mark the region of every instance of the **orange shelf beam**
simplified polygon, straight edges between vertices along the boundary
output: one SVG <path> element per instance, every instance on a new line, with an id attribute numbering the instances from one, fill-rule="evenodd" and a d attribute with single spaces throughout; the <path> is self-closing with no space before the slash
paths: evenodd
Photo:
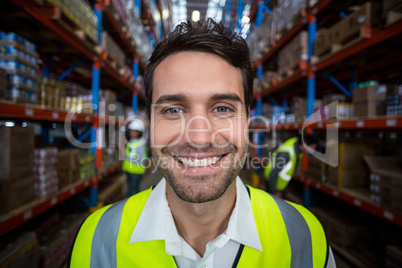
<path id="1" fill-rule="evenodd" d="M 384 219 L 400 226 L 402 226 L 402 215 L 394 212 L 382 207 L 374 202 L 369 202 L 344 191 L 342 189 L 332 185 L 312 179 L 306 175 L 298 175 L 294 177 L 294 179 L 303 183 L 305 187 L 309 188 L 311 187 L 315 189 L 326 194 L 334 197 L 337 199 L 370 213 L 371 214 Z"/>

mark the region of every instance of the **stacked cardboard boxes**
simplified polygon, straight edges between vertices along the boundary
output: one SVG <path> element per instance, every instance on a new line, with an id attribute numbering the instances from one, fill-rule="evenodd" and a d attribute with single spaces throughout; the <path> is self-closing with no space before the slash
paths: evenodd
<path id="1" fill-rule="evenodd" d="M 279 71 L 278 69 L 280 75 L 285 74 L 291 75 L 291 71 L 295 69 L 304 69 L 307 67 L 306 63 L 308 56 L 308 35 L 307 31 L 302 31 L 294 37 L 284 48 L 279 51 Z"/>
<path id="2" fill-rule="evenodd" d="M 34 193 L 36 197 L 40 198 L 44 198 L 49 196 L 55 193 L 59 190 L 58 185 L 59 184 L 58 179 L 56 167 L 57 167 L 57 160 L 58 150 L 54 147 L 49 148 L 37 149 L 34 152 Z"/>
<path id="3" fill-rule="evenodd" d="M 347 140 L 339 143 L 339 154 L 330 157 L 337 157 L 339 162 L 339 166 L 335 167 L 328 166 L 328 172 L 327 176 L 328 182 L 339 187 L 349 188 L 358 187 L 368 187 L 369 183 L 369 178 L 368 173 L 365 166 L 363 156 L 366 155 L 374 155 L 377 149 L 376 147 L 377 145 L 376 141 L 364 142 L 356 140 Z M 337 161 L 335 159 L 331 159 L 332 164 Z"/>
<path id="4" fill-rule="evenodd" d="M 88 178 L 94 175 L 95 169 L 94 162 L 95 164 L 95 157 L 93 153 L 81 151 L 79 155 L 79 162 L 80 168 L 79 166 L 80 174 L 80 179 L 83 180 Z"/>
<path id="5" fill-rule="evenodd" d="M 101 40 L 101 44 L 103 49 L 107 52 L 109 57 L 117 63 L 118 67 L 118 68 L 122 68 L 125 64 L 125 59 L 126 61 L 125 55 L 124 53 L 116 43 L 105 30 L 102 33 Z"/>
<path id="6" fill-rule="evenodd" d="M 79 149 L 67 149 L 65 150 L 59 150 L 57 158 L 57 172 L 59 180 L 59 190 L 66 186 L 70 184 L 80 180 L 79 159 Z"/>
<path id="7" fill-rule="evenodd" d="M 34 141 L 34 129 L 30 127 L 6 127 L 2 126 L 0 129 L 0 201 L 0 213 L 5 213 L 31 201 L 34 199 L 33 186 L 33 163 Z"/>
<path id="8" fill-rule="evenodd" d="M 381 24 L 381 14 L 380 3 L 367 2 L 363 5 L 356 11 L 351 14 L 346 18 L 333 25 L 326 33 L 319 35 L 315 42 L 314 47 L 314 53 L 317 57 L 327 53 L 333 51 L 333 44 L 344 44 L 353 39 L 361 35 L 361 31 L 363 26 L 375 26 Z M 334 49 L 340 49 L 335 47 L 334 47 Z"/>
<path id="9" fill-rule="evenodd" d="M 386 109 L 386 102 L 387 86 L 383 85 L 369 85 L 364 87 L 358 88 L 353 89 L 353 111 L 355 117 L 364 117 L 362 118 L 370 117 L 374 117 L 378 116 L 385 115 Z"/>
<path id="10" fill-rule="evenodd" d="M 401 178 L 402 170 L 402 158 L 379 156 L 365 156 L 364 158 L 369 166 L 370 172 L 370 190 L 371 194 L 370 196 L 373 201 L 378 203 L 383 206 L 395 212 L 402 213 L 402 176 Z"/>
<path id="11" fill-rule="evenodd" d="M 312 156 L 311 155 L 308 159 L 308 169 L 307 174 L 311 177 L 319 181 L 321 181 L 326 182 L 327 168 L 328 167 L 326 163 Z"/>
<path id="12" fill-rule="evenodd" d="M 100 116 L 113 116 L 115 115 L 116 105 L 115 107 L 116 99 L 116 93 L 110 90 L 106 89 L 102 89 L 101 91 L 101 95 L 99 105 L 99 110 Z"/>

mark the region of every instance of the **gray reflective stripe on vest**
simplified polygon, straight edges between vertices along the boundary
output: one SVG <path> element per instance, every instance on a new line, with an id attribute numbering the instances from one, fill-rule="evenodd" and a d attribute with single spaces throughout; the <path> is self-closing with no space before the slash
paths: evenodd
<path id="1" fill-rule="evenodd" d="M 91 251 L 91 256 L 90 267 L 93 268 L 105 267 L 109 268 L 113 268 L 117 267 L 117 262 L 116 249 L 117 239 L 120 227 L 121 220 L 124 207 L 127 200 L 124 200 L 114 204 L 105 211 L 101 217 L 99 221 L 95 230 L 92 242 Z M 107 240 L 107 243 L 103 242 Z"/>
<path id="2" fill-rule="evenodd" d="M 280 210 L 285 223 L 289 239 L 291 250 L 291 267 L 313 267 L 313 261 L 311 235 L 309 227 L 307 223 L 304 218 L 298 210 L 291 205 L 278 198 L 274 197 L 275 200 Z"/>

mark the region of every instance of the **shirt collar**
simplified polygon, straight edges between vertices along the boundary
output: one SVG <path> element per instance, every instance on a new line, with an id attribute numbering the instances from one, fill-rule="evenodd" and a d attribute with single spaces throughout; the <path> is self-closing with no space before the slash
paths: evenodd
<path id="1" fill-rule="evenodd" d="M 130 243 L 158 240 L 165 240 L 165 245 L 173 244 L 177 245 L 182 243 L 182 239 L 178 234 L 174 224 L 174 220 L 169 207 L 166 197 L 166 180 L 162 179 L 151 193 L 146 203 L 130 239 Z M 247 191 L 246 187 L 238 176 L 236 179 L 236 203 L 229 221 L 227 230 L 224 233 L 232 240 L 244 245 L 258 250 L 262 252 L 262 248 L 258 234 L 254 218 L 249 195 Z"/>

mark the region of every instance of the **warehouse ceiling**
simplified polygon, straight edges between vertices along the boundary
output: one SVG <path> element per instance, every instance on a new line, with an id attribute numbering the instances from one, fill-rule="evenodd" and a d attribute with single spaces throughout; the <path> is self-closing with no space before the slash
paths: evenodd
<path id="1" fill-rule="evenodd" d="M 175 25 L 183 21 L 192 20 L 197 19 L 199 13 L 199 18 L 212 17 L 220 21 L 221 16 L 222 8 L 225 4 L 226 0 L 172 0 L 173 23 Z"/>

